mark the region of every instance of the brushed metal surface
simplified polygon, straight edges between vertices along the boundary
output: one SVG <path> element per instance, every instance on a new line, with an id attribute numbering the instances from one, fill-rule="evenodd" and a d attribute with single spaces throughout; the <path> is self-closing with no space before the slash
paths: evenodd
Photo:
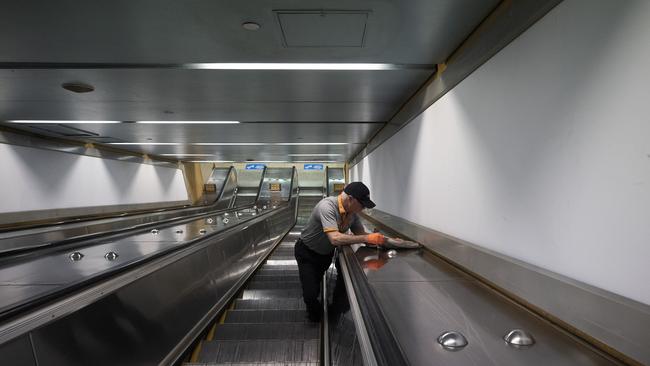
<path id="1" fill-rule="evenodd" d="M 391 328 L 412 365 L 429 365 L 434 364 L 457 365 L 607 365 L 617 364 L 597 353 L 591 348 L 556 329 L 502 298 L 498 297 L 473 281 L 461 280 L 431 282 L 372 282 L 372 286 L 386 316 Z M 538 341 L 535 346 L 524 350 L 507 346 L 502 335 L 511 328 L 525 328 L 535 334 Z M 437 342 L 438 335 L 450 329 L 457 330 L 466 336 L 469 344 L 458 352 L 447 352 Z"/>
<path id="2" fill-rule="evenodd" d="M 340 185 L 345 184 L 345 176 L 343 168 L 333 168 L 327 167 L 326 175 L 327 193 L 328 196 L 337 196 L 340 192 L 334 189 L 335 185 Z"/>
<path id="3" fill-rule="evenodd" d="M 23 366 L 37 366 L 33 351 L 31 342 L 28 335 L 26 335 L 0 345 L 0 365 Z"/>
<path id="4" fill-rule="evenodd" d="M 366 213 L 369 217 L 404 235 L 421 243 L 428 249 L 492 283 L 517 297 L 549 314 L 586 335 L 641 363 L 650 363 L 650 339 L 647 334 L 650 327 L 650 307 L 646 305 L 525 263 L 478 247 L 373 208 Z"/>
<path id="5" fill-rule="evenodd" d="M 291 192 L 291 186 L 294 181 L 292 180 L 295 168 L 266 168 L 262 181 L 256 205 L 260 208 L 264 205 L 270 207 L 286 201 L 289 199 Z M 279 191 L 271 191 L 272 185 L 279 187 Z"/>
<path id="6" fill-rule="evenodd" d="M 276 216 L 292 216 L 290 207 L 285 206 L 273 214 L 259 218 L 255 217 L 246 229 L 232 231 L 228 234 L 205 242 L 202 247 L 176 261 L 140 278 L 64 318 L 32 331 L 37 358 L 51 364 L 107 364 L 144 364 L 157 363 L 178 343 L 215 303 L 252 269 L 256 259 L 266 252 L 256 249 L 260 244 L 273 238 L 279 241 L 281 230 L 288 230 L 293 220 Z M 284 227 L 272 227 L 266 222 L 272 218 L 277 222 L 287 222 Z M 74 353 L 67 351 L 72 347 L 76 349 Z M 114 352 L 117 348 L 125 352 Z M 266 245 L 267 252 L 271 245 Z"/>

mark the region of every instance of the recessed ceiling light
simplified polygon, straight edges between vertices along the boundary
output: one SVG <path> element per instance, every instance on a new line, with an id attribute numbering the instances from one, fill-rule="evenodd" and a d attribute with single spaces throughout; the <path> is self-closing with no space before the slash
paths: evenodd
<path id="1" fill-rule="evenodd" d="M 377 63 L 196 63 L 185 65 L 185 67 L 193 69 L 224 70 L 298 70 L 321 71 L 372 71 L 395 70 L 411 69 L 413 68 L 420 69 L 419 65 L 415 67 L 408 65 Z"/>
<path id="2" fill-rule="evenodd" d="M 242 26 L 245 30 L 252 31 L 256 31 L 260 29 L 261 28 L 260 24 L 253 22 L 244 22 L 243 24 L 242 22 Z"/>
<path id="3" fill-rule="evenodd" d="M 108 124 L 108 123 L 112 124 L 121 123 L 121 121 L 96 121 L 78 120 L 80 121 L 74 120 L 11 120 L 5 121 L 10 123 L 27 124 Z"/>
<path id="4" fill-rule="evenodd" d="M 88 84 L 77 82 L 71 82 L 67 83 L 64 83 L 60 86 L 65 89 L 76 93 L 86 93 L 94 91 L 94 87 Z"/>
<path id="5" fill-rule="evenodd" d="M 237 124 L 241 122 L 237 121 L 136 121 L 136 123 L 141 124 Z"/>

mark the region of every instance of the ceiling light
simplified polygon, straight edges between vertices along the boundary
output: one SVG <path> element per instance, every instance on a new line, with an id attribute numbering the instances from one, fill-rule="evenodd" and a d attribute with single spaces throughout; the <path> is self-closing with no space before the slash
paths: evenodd
<path id="1" fill-rule="evenodd" d="M 298 146 L 302 145 L 309 146 L 328 146 L 349 145 L 353 143 L 349 143 L 287 143 L 286 142 L 280 143 L 198 143 L 190 142 L 186 143 L 182 142 L 114 142 L 108 144 L 113 145 L 141 145 L 164 146 L 182 146 L 186 145 L 197 146 Z"/>
<path id="2" fill-rule="evenodd" d="M 111 123 L 112 124 L 121 123 L 121 121 L 95 121 L 79 120 L 81 121 L 73 120 L 10 120 L 5 122 L 23 124 L 107 124 Z"/>
<path id="3" fill-rule="evenodd" d="M 258 23 L 252 22 L 246 22 L 242 23 L 242 25 L 243 28 L 249 31 L 256 31 L 260 29 L 261 27 Z"/>
<path id="4" fill-rule="evenodd" d="M 136 123 L 141 124 L 237 124 L 241 122 L 237 121 L 136 121 Z"/>
<path id="5" fill-rule="evenodd" d="M 183 156 L 207 156 L 205 157 L 213 156 L 217 156 L 214 154 L 179 154 L 170 153 L 166 154 L 157 154 L 160 156 L 174 156 L 178 157 Z"/>
<path id="6" fill-rule="evenodd" d="M 234 163 L 234 161 L 218 160 L 192 160 L 188 162 L 199 163 Z"/>
<path id="7" fill-rule="evenodd" d="M 288 154 L 288 156 L 301 157 L 308 157 L 312 156 L 316 157 L 321 156 L 343 156 L 343 154 L 329 154 L 327 153 L 323 154 L 319 154 L 315 153 L 317 154 Z"/>
<path id="8" fill-rule="evenodd" d="M 336 71 L 389 70 L 395 70 L 404 69 L 403 65 L 377 63 L 198 63 L 192 64 L 192 68 L 198 69 L 221 70 L 304 70 L 327 71 Z"/>

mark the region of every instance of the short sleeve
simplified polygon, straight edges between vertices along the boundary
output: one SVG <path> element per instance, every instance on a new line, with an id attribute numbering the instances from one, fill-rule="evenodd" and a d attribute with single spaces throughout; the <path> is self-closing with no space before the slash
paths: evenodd
<path id="1" fill-rule="evenodd" d="M 361 222 L 361 221 L 357 215 L 355 215 L 352 222 L 350 226 L 350 229 L 354 235 L 355 234 L 365 233 L 365 228 Z"/>
<path id="2" fill-rule="evenodd" d="M 325 233 L 329 232 L 338 231 L 338 225 L 336 211 L 336 207 L 332 207 L 331 205 L 319 205 L 319 216 L 323 231 Z"/>

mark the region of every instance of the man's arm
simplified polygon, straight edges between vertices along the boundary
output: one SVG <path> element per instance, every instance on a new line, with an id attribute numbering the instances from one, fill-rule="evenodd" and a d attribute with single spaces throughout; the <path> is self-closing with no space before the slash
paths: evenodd
<path id="1" fill-rule="evenodd" d="M 350 235 L 341 233 L 337 231 L 326 232 L 331 244 L 335 246 L 342 246 L 354 244 L 364 243 L 368 243 L 376 245 L 381 245 L 384 243 L 385 239 L 383 235 L 379 233 L 375 233 L 364 235 Z"/>
<path id="2" fill-rule="evenodd" d="M 335 246 L 341 246 L 355 244 L 363 243 L 367 241 L 367 235 L 350 235 L 341 233 L 337 231 L 334 231 L 326 233 L 328 237 L 331 244 Z"/>

